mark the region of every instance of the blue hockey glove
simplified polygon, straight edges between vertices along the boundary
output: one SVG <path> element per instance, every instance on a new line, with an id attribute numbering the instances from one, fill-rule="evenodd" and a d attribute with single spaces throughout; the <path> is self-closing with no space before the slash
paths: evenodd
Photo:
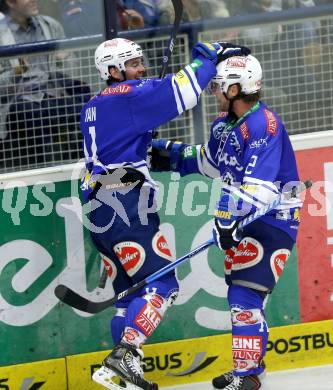
<path id="1" fill-rule="evenodd" d="M 211 43 L 207 42 L 199 42 L 192 48 L 192 57 L 195 59 L 199 54 L 209 59 L 216 65 L 222 61 L 233 56 L 245 56 L 251 53 L 250 49 L 244 46 L 240 46 L 232 43 L 224 42 L 215 42 Z"/>
<path id="2" fill-rule="evenodd" d="M 159 172 L 160 171 L 175 171 L 177 168 L 178 157 L 182 151 L 187 145 L 181 142 L 177 141 L 172 141 L 165 139 L 152 139 L 151 166 L 151 170 Z"/>
<path id="3" fill-rule="evenodd" d="M 167 139 L 160 138 L 158 139 L 153 139 L 152 142 L 152 147 L 155 149 L 162 151 L 170 151 L 172 148 L 174 143 L 175 142 Z"/>
<path id="4" fill-rule="evenodd" d="M 222 250 L 226 250 L 231 248 L 237 246 L 241 238 L 240 233 L 238 229 L 239 218 L 233 214 L 236 208 L 234 200 L 230 195 L 223 195 L 218 203 L 215 211 L 215 215 L 213 231 L 213 235 L 214 243 Z"/>
<path id="5" fill-rule="evenodd" d="M 223 51 L 223 47 L 218 43 L 217 42 L 213 43 L 205 42 L 199 42 L 193 47 L 192 52 L 192 56 L 194 60 L 198 55 L 201 55 L 209 59 L 215 63 L 213 64 L 217 64 L 217 55 Z"/>

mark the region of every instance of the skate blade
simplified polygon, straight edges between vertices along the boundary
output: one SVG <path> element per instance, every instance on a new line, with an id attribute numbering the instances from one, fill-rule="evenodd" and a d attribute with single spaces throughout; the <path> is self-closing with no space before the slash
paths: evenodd
<path id="1" fill-rule="evenodd" d="M 101 368 L 94 372 L 93 376 L 92 374 L 92 379 L 99 384 L 111 390 L 143 390 L 139 387 L 138 387 L 131 383 L 119 377 L 119 375 L 110 369 L 104 366 L 101 367 Z M 119 379 L 121 379 L 122 383 L 122 385 L 119 384 Z"/>

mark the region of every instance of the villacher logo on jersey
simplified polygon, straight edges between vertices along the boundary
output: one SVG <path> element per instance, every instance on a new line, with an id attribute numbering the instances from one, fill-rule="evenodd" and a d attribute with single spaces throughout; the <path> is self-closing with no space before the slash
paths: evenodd
<path id="1" fill-rule="evenodd" d="M 115 253 L 125 270 L 129 276 L 133 276 L 142 266 L 144 262 L 145 258 L 145 251 L 143 247 L 138 243 L 131 241 L 127 241 L 125 242 L 121 242 L 113 247 Z"/>

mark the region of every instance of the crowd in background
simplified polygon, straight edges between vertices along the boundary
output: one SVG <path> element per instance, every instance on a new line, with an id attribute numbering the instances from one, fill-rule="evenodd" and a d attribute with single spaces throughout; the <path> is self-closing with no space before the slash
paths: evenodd
<path id="1" fill-rule="evenodd" d="M 75 57 L 68 53 L 58 52 L 51 55 L 45 53 L 35 56 L 5 59 L 0 59 L 0 172 L 18 166 L 34 167 L 54 161 L 77 159 L 79 154 L 65 153 L 66 148 L 80 150 L 80 137 L 76 128 L 82 104 L 91 97 L 90 87 L 81 79 L 69 78 L 64 69 L 64 63 L 69 68 L 74 67 Z M 275 24 L 231 31 L 225 40 L 234 40 L 249 46 L 262 45 L 272 65 L 266 68 L 265 78 L 269 80 L 276 94 L 280 94 L 282 99 L 288 95 L 293 95 L 292 89 L 296 78 L 300 85 L 306 85 L 308 92 L 321 95 L 320 88 L 325 82 L 323 69 L 320 69 L 321 59 L 332 53 L 323 51 L 318 31 L 326 27 L 318 21 L 305 20 L 289 29 Z M 14 45 L 20 43 L 31 43 L 44 40 L 77 37 L 104 33 L 104 0 L 0 0 L 0 45 Z M 331 3 L 331 0 L 183 0 L 184 9 L 183 22 L 192 22 L 215 18 L 223 18 L 254 13 L 279 11 L 287 9 L 307 7 Z M 117 0 L 118 30 L 126 30 L 160 26 L 174 23 L 174 12 L 171 0 Z M 287 53 L 288 57 L 282 58 L 273 51 L 276 44 Z M 297 101 L 296 97 L 292 104 L 306 104 Z M 294 42 L 295 46 L 281 47 Z M 57 150 L 60 143 L 64 146 Z M 290 73 L 280 74 L 285 70 Z M 303 94 L 298 93 L 300 100 Z M 288 71 L 292 68 L 294 73 Z"/>
<path id="2" fill-rule="evenodd" d="M 249 0 L 245 1 L 241 0 L 183 0 L 184 9 L 183 22 L 199 21 L 200 20 L 233 16 L 253 13 L 279 11 L 294 8 L 308 7 L 325 4 L 329 4 L 332 0 Z M 41 13 L 51 16 L 61 22 L 65 30 L 66 36 L 69 37 L 103 33 L 104 4 L 104 0 L 42 0 L 40 4 Z M 170 0 L 117 0 L 119 28 L 121 30 L 161 26 L 173 23 L 174 15 L 172 4 Z"/>

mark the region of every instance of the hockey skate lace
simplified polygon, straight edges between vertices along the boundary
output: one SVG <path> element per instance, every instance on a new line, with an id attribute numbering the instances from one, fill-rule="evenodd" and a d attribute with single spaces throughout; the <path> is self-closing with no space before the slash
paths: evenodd
<path id="1" fill-rule="evenodd" d="M 234 377 L 233 372 L 234 371 L 230 371 L 228 372 L 227 372 L 223 375 L 227 381 L 228 381 L 232 382 Z"/>
<path id="2" fill-rule="evenodd" d="M 234 376 L 233 379 L 232 383 L 230 383 L 226 388 L 225 386 L 225 390 L 239 390 L 242 388 L 240 387 L 243 383 L 243 377 L 238 376 Z"/>
<path id="3" fill-rule="evenodd" d="M 139 356 L 135 357 L 132 353 L 128 353 L 127 355 L 126 353 L 125 359 L 126 363 L 130 369 L 131 369 L 134 374 L 139 375 L 142 379 L 143 375 L 143 370 L 141 366 L 141 357 Z"/>

